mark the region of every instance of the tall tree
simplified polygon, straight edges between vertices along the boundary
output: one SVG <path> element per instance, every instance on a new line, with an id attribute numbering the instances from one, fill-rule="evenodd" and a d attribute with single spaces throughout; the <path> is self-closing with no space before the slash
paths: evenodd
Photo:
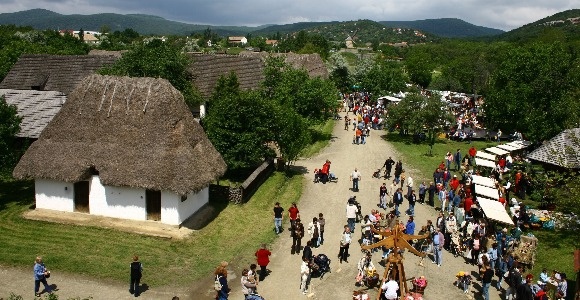
<path id="1" fill-rule="evenodd" d="M 16 134 L 19 132 L 21 119 L 17 114 L 17 110 L 16 106 L 7 104 L 7 103 L 3 95 L 0 98 L 0 172 L 6 171 L 12 167 L 19 157 L 15 142 L 16 140 Z"/>
<path id="2" fill-rule="evenodd" d="M 575 73 L 578 69 L 578 60 L 574 61 L 570 52 L 560 43 L 548 44 L 539 43 L 513 48 L 508 57 L 502 62 L 497 71 L 493 74 L 490 93 L 486 99 L 484 107 L 488 124 L 493 128 L 499 128 L 507 132 L 515 130 L 523 133 L 528 138 L 534 141 L 541 141 L 552 137 L 563 130 L 578 123 L 578 104 L 573 94 L 578 93 L 579 79 Z"/>

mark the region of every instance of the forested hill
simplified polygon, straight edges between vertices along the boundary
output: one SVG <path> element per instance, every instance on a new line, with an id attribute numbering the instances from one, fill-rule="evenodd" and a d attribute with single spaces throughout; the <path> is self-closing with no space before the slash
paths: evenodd
<path id="1" fill-rule="evenodd" d="M 270 36 L 278 33 L 283 34 L 289 34 L 304 30 L 318 30 L 323 26 L 331 26 L 345 22 L 334 21 L 330 22 L 304 22 L 282 25 L 265 25 L 256 27 L 234 26 L 213 26 L 197 24 L 191 24 L 167 20 L 158 16 L 135 14 L 126 15 L 110 13 L 105 13 L 89 15 L 65 15 L 42 9 L 34 9 L 12 13 L 0 13 L 0 25 L 30 26 L 38 30 L 51 29 L 60 29 L 100 31 L 105 25 L 112 31 L 121 31 L 130 28 L 143 35 L 153 34 L 158 35 L 188 35 L 194 32 L 202 32 L 209 27 L 212 31 L 221 36 L 244 35 L 251 33 L 255 35 Z M 385 21 L 379 22 L 383 26 L 407 29 L 416 29 L 422 32 L 443 37 L 475 37 L 499 34 L 503 31 L 474 25 L 458 19 L 432 19 L 417 21 Z"/>
<path id="2" fill-rule="evenodd" d="M 539 39 L 546 41 L 563 40 L 574 41 L 572 40 L 580 41 L 580 9 L 574 9 L 570 10 L 564 11 L 523 26 L 500 35 L 499 38 L 504 40 L 524 42 Z"/>
<path id="3" fill-rule="evenodd" d="M 257 29 L 256 27 L 230 26 L 214 26 L 191 24 L 167 20 L 163 18 L 151 15 L 133 14 L 126 15 L 110 13 L 105 13 L 89 15 L 64 15 L 43 9 L 34 9 L 30 10 L 12 13 L 4 13 L 0 14 L 0 25 L 6 25 L 10 24 L 20 26 L 30 26 L 38 30 L 51 29 L 58 30 L 58 29 L 81 30 L 100 31 L 103 26 L 107 26 L 111 31 L 121 31 L 130 28 L 143 35 L 188 35 L 194 32 L 201 32 L 210 27 L 212 31 L 222 36 L 235 35 L 244 35 Z"/>
<path id="4" fill-rule="evenodd" d="M 502 30 L 475 25 L 456 18 L 443 18 L 439 19 L 430 19 L 411 21 L 380 21 L 381 24 L 391 27 L 411 28 L 416 29 L 435 35 L 442 37 L 453 38 L 478 37 L 487 36 L 495 36 L 504 33 Z"/>

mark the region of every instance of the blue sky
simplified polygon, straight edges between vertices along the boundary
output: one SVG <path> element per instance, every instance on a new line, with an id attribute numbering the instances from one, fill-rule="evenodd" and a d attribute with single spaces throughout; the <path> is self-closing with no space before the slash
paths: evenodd
<path id="1" fill-rule="evenodd" d="M 155 15 L 171 20 L 194 24 L 215 25 L 255 26 L 267 24 L 286 24 L 304 21 L 345 21 L 363 19 L 378 21 L 406 21 L 442 18 L 458 18 L 473 24 L 505 30 L 510 30 L 562 11 L 580 7 L 580 0 L 415 0 L 244 0 L 0 0 L 0 12 L 6 13 L 38 8 L 46 9 L 63 14 L 81 14 L 112 13 L 127 14 L 134 13 Z"/>

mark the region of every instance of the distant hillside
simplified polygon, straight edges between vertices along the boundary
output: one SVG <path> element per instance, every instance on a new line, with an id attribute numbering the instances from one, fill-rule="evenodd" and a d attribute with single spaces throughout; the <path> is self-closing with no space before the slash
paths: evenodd
<path id="1" fill-rule="evenodd" d="M 12 13 L 0 13 L 0 24 L 11 24 L 19 26 L 30 26 L 38 30 L 51 29 L 63 29 L 99 31 L 105 25 L 113 31 L 130 28 L 143 35 L 188 35 L 194 32 L 202 32 L 209 27 L 212 31 L 221 36 L 244 35 L 251 33 L 256 36 L 271 36 L 277 33 L 285 35 L 304 30 L 324 31 L 321 26 L 331 26 L 349 23 L 336 21 L 330 22 L 305 22 L 283 25 L 265 25 L 257 27 L 231 26 L 215 26 L 185 23 L 167 20 L 157 16 L 138 14 L 120 15 L 122 14 L 107 13 L 88 15 L 64 15 L 43 9 L 30 10 Z M 382 31 L 384 26 L 403 28 L 416 29 L 422 32 L 444 37 L 473 37 L 498 34 L 503 31 L 478 26 L 456 19 L 434 19 L 418 21 L 383 21 L 374 28 Z M 331 39 L 343 39 L 344 32 L 340 32 L 333 27 L 333 34 L 337 35 Z M 372 39 L 372 34 L 360 33 L 359 37 L 363 40 Z"/>
<path id="2" fill-rule="evenodd" d="M 568 40 L 580 40 L 580 9 L 574 9 L 570 10 L 564 11 L 523 26 L 500 35 L 498 38 L 502 40 L 523 42 L 537 39 L 538 38 L 545 40 L 563 39 Z"/>
<path id="3" fill-rule="evenodd" d="M 431 19 L 411 21 L 380 21 L 379 23 L 390 27 L 411 28 L 427 32 L 440 37 L 453 38 L 480 37 L 485 36 L 495 36 L 504 33 L 504 31 L 497 29 L 474 25 L 459 19 L 453 18 L 442 18 L 440 19 Z"/>
<path id="4" fill-rule="evenodd" d="M 398 43 L 405 42 L 412 44 L 430 42 L 439 39 L 435 36 L 415 29 L 405 28 L 392 28 L 371 20 L 360 20 L 356 21 L 336 22 L 327 23 L 306 29 L 306 32 L 320 34 L 330 41 L 340 42 L 344 42 L 346 38 L 350 36 L 354 41 L 356 46 L 360 47 L 367 43 Z"/>
<path id="5" fill-rule="evenodd" d="M 12 13 L 4 13 L 0 14 L 0 24 L 6 25 L 11 24 L 19 26 L 30 26 L 38 30 L 51 29 L 57 30 L 59 29 L 86 30 L 99 31 L 102 26 L 106 25 L 113 31 L 117 30 L 122 31 L 127 28 L 131 28 L 139 33 L 143 35 L 188 35 L 194 32 L 201 32 L 209 27 L 216 33 L 222 36 L 235 35 L 243 35 L 256 29 L 256 27 L 226 26 L 214 26 L 190 24 L 167 20 L 163 18 L 155 16 L 138 14 L 126 15 L 107 13 L 88 15 L 63 15 L 47 10 L 39 9 L 30 10 Z"/>

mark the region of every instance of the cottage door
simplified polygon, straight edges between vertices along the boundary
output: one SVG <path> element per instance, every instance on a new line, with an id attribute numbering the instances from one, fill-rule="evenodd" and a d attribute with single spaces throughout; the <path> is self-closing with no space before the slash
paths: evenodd
<path id="1" fill-rule="evenodd" d="M 150 190 L 146 190 L 146 206 L 147 220 L 161 221 L 161 192 L 159 191 Z"/>
<path id="2" fill-rule="evenodd" d="M 83 181 L 74 183 L 74 212 L 90 213 L 89 206 L 89 181 Z"/>

